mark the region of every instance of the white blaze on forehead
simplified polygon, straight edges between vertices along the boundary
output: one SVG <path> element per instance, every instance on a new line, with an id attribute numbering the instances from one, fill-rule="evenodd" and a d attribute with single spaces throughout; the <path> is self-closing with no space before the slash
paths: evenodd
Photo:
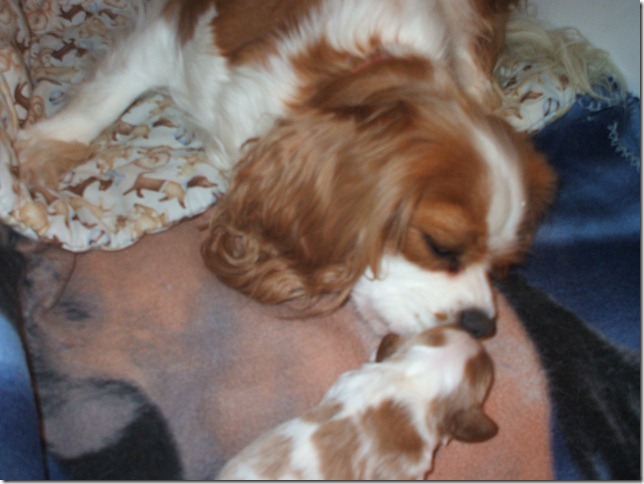
<path id="1" fill-rule="evenodd" d="M 490 190 L 490 203 L 487 217 L 488 239 L 488 248 L 493 252 L 505 249 L 515 241 L 524 215 L 526 198 L 518 162 L 519 153 L 512 144 L 486 130 L 475 129 L 475 139 L 482 155 L 487 164 Z"/>

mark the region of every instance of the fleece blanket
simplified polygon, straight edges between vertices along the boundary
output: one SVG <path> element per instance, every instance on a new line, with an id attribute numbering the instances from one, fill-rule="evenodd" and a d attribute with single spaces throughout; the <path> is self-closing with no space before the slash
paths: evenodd
<path id="1" fill-rule="evenodd" d="M 262 306 L 225 286 L 203 267 L 197 249 L 204 234 L 199 229 L 204 217 L 180 225 L 119 252 L 95 251 L 78 255 L 48 246 L 22 242 L 19 246 L 28 263 L 25 297 L 26 335 L 40 400 L 43 430 L 50 459 L 50 476 L 86 479 L 207 479 L 215 476 L 225 461 L 264 431 L 309 409 L 341 373 L 366 362 L 379 342 L 349 304 L 330 315 L 304 320 L 290 318 L 283 308 Z M 451 443 L 439 450 L 430 479 L 496 479 L 606 478 L 637 479 L 640 475 L 640 375 L 638 355 L 610 341 L 516 274 L 498 283 L 498 334 L 484 343 L 495 364 L 495 382 L 485 408 L 501 429 L 495 438 L 480 444 Z"/>
<path id="2" fill-rule="evenodd" d="M 96 141 L 96 158 L 69 175 L 57 191 L 29 190 L 16 179 L 17 162 L 11 143 L 20 127 L 56 112 L 114 39 L 132 28 L 143 2 L 112 0 L 54 2 L 2 0 L 0 10 L 0 220 L 25 237 L 16 246 L 14 234 L 0 240 L 0 285 L 2 353 L 0 357 L 1 426 L 0 469 L 3 479 L 56 477 L 154 479 L 212 477 L 230 455 L 268 428 L 309 408 L 342 372 L 367 360 L 378 342 L 348 304 L 335 314 L 304 320 L 285 318 L 284 309 L 262 307 L 225 287 L 203 268 L 198 249 L 202 234 L 198 228 L 224 184 L 205 163 L 196 138 L 167 98 L 155 94 L 138 101 Z M 497 285 L 500 314 L 497 335 L 485 343 L 496 365 L 496 380 L 486 408 L 502 429 L 490 442 L 473 445 L 453 443 L 440 450 L 430 479 L 490 479 L 605 478 L 640 479 L 639 128 L 639 99 L 618 97 L 604 105 L 580 96 L 560 72 L 553 75 L 524 59 L 500 66 L 497 77 L 506 95 L 505 116 L 519 129 L 536 133 L 536 142 L 547 152 L 562 178 L 561 195 L 525 269 Z M 21 279 L 12 276 L 23 257 L 27 265 L 21 299 L 16 291 Z M 38 460 L 42 450 L 38 432 L 42 431 L 46 460 Z M 38 408 L 29 385 L 36 387 Z"/>
<path id="3" fill-rule="evenodd" d="M 559 198 L 538 232 L 532 252 L 521 271 L 534 287 L 546 292 L 560 307 L 546 313 L 540 310 L 543 296 L 522 291 L 518 283 L 511 298 L 524 325 L 539 348 L 542 363 L 548 370 L 553 411 L 552 429 L 553 453 L 557 477 L 564 479 L 636 478 L 641 475 L 640 463 L 641 250 L 640 99 L 627 94 L 620 100 L 611 102 L 580 95 L 566 116 L 544 128 L 535 137 L 536 146 L 547 156 L 559 174 Z"/>
<path id="4" fill-rule="evenodd" d="M 305 320 L 285 318 L 284 309 L 261 306 L 218 282 L 201 262 L 198 247 L 203 234 L 198 228 L 201 218 L 143 240 L 129 249 L 115 253 L 98 251 L 75 255 L 54 248 L 23 250 L 28 256 L 27 336 L 34 360 L 49 451 L 56 457 L 61 474 L 81 479 L 159 479 L 174 478 L 201 479 L 214 477 L 225 461 L 264 431 L 311 408 L 341 373 L 367 361 L 379 342 L 349 304 L 331 315 Z M 501 427 L 498 437 L 480 445 L 453 443 L 440 451 L 432 478 L 499 479 L 547 479 L 553 477 L 549 437 L 550 408 L 545 376 L 533 346 L 509 305 L 500 297 L 499 334 L 485 343 L 496 365 L 495 384 L 485 408 Z"/>

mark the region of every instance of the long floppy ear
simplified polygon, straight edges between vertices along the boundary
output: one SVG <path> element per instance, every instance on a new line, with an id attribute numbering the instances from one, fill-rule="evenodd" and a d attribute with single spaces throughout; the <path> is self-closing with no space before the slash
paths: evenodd
<path id="1" fill-rule="evenodd" d="M 382 339 L 378 348 L 375 359 L 376 362 L 381 362 L 390 357 L 400 346 L 401 342 L 401 338 L 398 334 L 392 333 L 387 333 Z"/>
<path id="2" fill-rule="evenodd" d="M 334 142 L 330 133 L 331 123 L 320 118 L 300 116 L 278 122 L 269 133 L 250 143 L 226 194 L 219 199 L 213 210 L 208 236 L 201 248 L 205 263 L 225 283 L 262 302 L 275 303 L 327 294 L 341 299 L 345 298 L 348 285 L 354 277 L 349 262 L 343 257 L 333 257 L 332 243 L 323 232 L 330 228 L 321 225 L 324 212 L 330 208 L 316 186 L 330 185 L 333 169 L 327 160 L 314 158 L 337 148 L 338 141 L 345 135 L 338 132 Z M 339 239 L 336 244 L 348 244 Z"/>
<path id="3" fill-rule="evenodd" d="M 530 248 L 535 234 L 540 223 L 546 215 L 547 210 L 552 203 L 556 196 L 557 180 L 555 172 L 543 155 L 538 152 L 529 139 L 517 135 L 516 145 L 519 149 L 524 165 L 524 184 L 526 191 L 526 210 L 519 234 L 519 245 L 517 249 L 517 259 L 509 262 L 519 262 Z"/>
<path id="4" fill-rule="evenodd" d="M 498 431 L 498 426 L 492 419 L 485 414 L 480 406 L 471 406 L 471 407 L 454 413 L 449 416 L 450 422 L 446 422 L 446 428 L 450 436 L 457 440 L 471 443 L 482 442 L 495 436 Z"/>
<path id="5" fill-rule="evenodd" d="M 528 211 L 524 225 L 523 230 L 529 232 L 531 236 L 544 215 L 546 210 L 553 201 L 555 197 L 557 185 L 557 179 L 553 168 L 549 165 L 544 156 L 537 152 L 532 143 L 526 140 L 528 146 L 524 151 L 525 171 L 528 200 Z"/>
<path id="6" fill-rule="evenodd" d="M 307 307 L 316 306 L 319 312 L 337 307 L 347 298 L 354 284 L 369 266 L 377 276 L 382 254 L 390 240 L 399 239 L 411 214 L 412 199 L 417 196 L 410 187 L 412 179 L 419 184 L 411 167 L 420 155 L 408 146 L 415 140 L 412 127 L 418 113 L 409 91 L 411 82 L 417 91 L 429 68 L 408 63 L 387 61 L 347 74 L 324 88 L 312 89 L 318 95 L 304 102 L 286 117 L 277 121 L 269 132 L 249 143 L 227 192 L 216 204 L 210 224 L 210 233 L 201 250 L 207 266 L 226 283 L 263 302 L 278 303 L 296 299 Z"/>
<path id="7" fill-rule="evenodd" d="M 522 163 L 523 184 L 525 191 L 525 211 L 518 235 L 518 239 L 513 253 L 506 254 L 505 258 L 497 260 L 493 269 L 494 277 L 504 277 L 511 267 L 522 261 L 532 244 L 533 239 L 540 223 L 547 214 L 547 210 L 555 199 L 557 186 L 557 177 L 555 172 L 542 154 L 537 151 L 532 141 L 525 135 L 514 131 L 505 121 L 494 118 L 492 122 L 506 125 L 508 133 L 512 133 L 513 144 L 516 148 Z"/>
<path id="8" fill-rule="evenodd" d="M 280 121 L 265 135 L 250 144 L 227 193 L 219 199 L 213 210 L 208 236 L 201 249 L 206 264 L 222 281 L 262 302 L 279 303 L 296 299 L 307 307 L 318 303 L 318 312 L 335 308 L 347 298 L 353 285 L 369 266 L 377 265 L 384 249 L 383 233 L 392 222 L 400 219 L 396 212 L 401 194 L 405 191 L 393 181 L 394 188 L 374 181 L 375 177 L 388 177 L 381 169 L 399 151 L 388 140 L 386 125 L 398 122 L 387 107 L 380 116 L 370 112 L 367 126 L 352 116 L 307 110 Z"/>
<path id="9" fill-rule="evenodd" d="M 485 414 L 482 408 L 482 404 L 493 380 L 493 362 L 489 355 L 483 351 L 477 355 L 468 359 L 465 365 L 463 378 L 458 386 L 453 392 L 434 401 L 429 414 L 438 421 L 438 430 L 442 436 L 466 442 L 481 442 L 492 438 L 498 431 L 498 426 L 492 419 Z"/>

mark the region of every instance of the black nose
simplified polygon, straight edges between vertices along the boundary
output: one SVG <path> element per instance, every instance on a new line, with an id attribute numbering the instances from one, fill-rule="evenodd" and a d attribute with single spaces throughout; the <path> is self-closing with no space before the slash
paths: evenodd
<path id="1" fill-rule="evenodd" d="M 478 309 L 470 309 L 462 312 L 460 318 L 459 325 L 474 337 L 479 338 L 489 337 L 494 335 L 496 331 L 496 325 L 495 318 L 492 318 L 482 311 Z"/>

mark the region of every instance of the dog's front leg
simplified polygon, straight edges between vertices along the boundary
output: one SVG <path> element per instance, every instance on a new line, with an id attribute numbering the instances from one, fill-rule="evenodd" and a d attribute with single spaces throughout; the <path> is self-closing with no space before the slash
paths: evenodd
<path id="1" fill-rule="evenodd" d="M 52 117 L 29 127 L 18 133 L 15 147 L 19 162 L 19 177 L 30 185 L 43 185 L 54 189 L 64 173 L 87 160 L 93 154 L 89 143 L 96 137 L 140 96 L 147 91 L 164 87 L 170 82 L 170 75 L 177 67 L 173 64 L 178 62 L 177 47 L 170 25 L 160 16 L 151 20 L 145 27 L 138 29 L 125 40 L 117 44 L 101 62 L 92 79 L 80 85 L 77 92 L 63 109 Z"/>

